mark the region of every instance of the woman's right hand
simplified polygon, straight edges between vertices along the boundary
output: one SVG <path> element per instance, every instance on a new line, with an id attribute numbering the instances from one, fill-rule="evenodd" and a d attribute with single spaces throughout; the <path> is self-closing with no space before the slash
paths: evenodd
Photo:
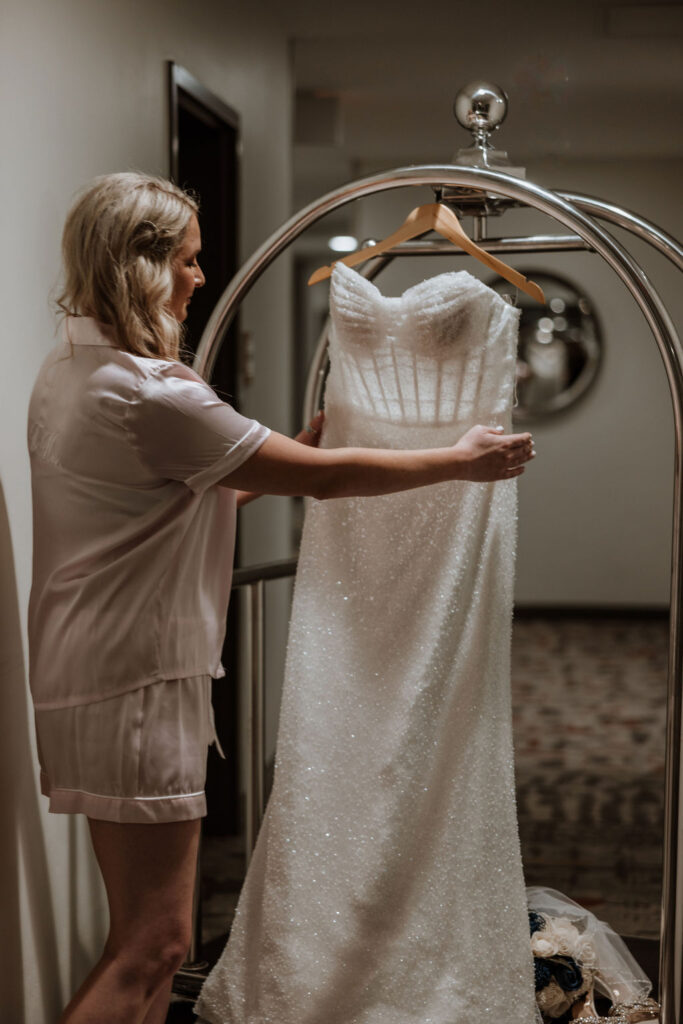
<path id="1" fill-rule="evenodd" d="M 454 446 L 454 450 L 463 461 L 459 478 L 474 481 L 495 481 L 515 477 L 524 472 L 524 464 L 536 455 L 531 433 L 503 434 L 503 428 L 477 425 L 471 428 Z"/>

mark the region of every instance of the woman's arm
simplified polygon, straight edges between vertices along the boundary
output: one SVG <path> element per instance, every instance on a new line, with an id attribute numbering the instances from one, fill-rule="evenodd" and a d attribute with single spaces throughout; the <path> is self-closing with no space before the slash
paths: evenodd
<path id="1" fill-rule="evenodd" d="M 236 506 L 238 509 L 251 502 L 262 495 L 260 492 L 256 492 L 244 490 L 236 490 Z"/>
<path id="2" fill-rule="evenodd" d="M 323 499 L 336 497 L 381 495 L 451 480 L 490 481 L 513 478 L 524 472 L 524 464 L 535 455 L 530 433 L 504 435 L 501 428 L 474 426 L 453 447 L 403 451 L 357 448 L 320 449 L 303 444 L 273 432 L 255 453 L 233 472 L 220 481 L 221 485 L 251 492 L 284 495 L 303 495 Z"/>
<path id="3" fill-rule="evenodd" d="M 294 438 L 294 441 L 304 445 L 316 447 L 319 443 L 324 417 L 324 413 L 321 409 L 313 418 L 308 426 L 300 431 Z M 240 508 L 261 496 L 263 492 L 244 490 L 238 490 L 236 493 L 236 502 L 237 508 Z"/>

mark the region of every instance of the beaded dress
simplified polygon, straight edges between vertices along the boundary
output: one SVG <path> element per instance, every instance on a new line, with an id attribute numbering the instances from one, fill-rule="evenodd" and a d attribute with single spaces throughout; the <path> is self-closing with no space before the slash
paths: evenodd
<path id="1" fill-rule="evenodd" d="M 309 503 L 296 583 L 279 730 L 274 787 L 226 949 L 206 982 L 196 1007 L 201 1019 L 218 1024 L 530 1024 L 536 1019 L 532 963 L 515 805 L 509 686 L 509 653 L 516 526 L 516 480 L 493 483 L 452 482 L 386 496 Z M 415 285 L 398 298 L 387 298 L 357 272 L 337 263 L 331 281 L 330 372 L 326 389 L 323 447 L 421 448 L 451 445 L 474 423 L 510 426 L 519 312 L 465 271 L 442 274 Z"/>

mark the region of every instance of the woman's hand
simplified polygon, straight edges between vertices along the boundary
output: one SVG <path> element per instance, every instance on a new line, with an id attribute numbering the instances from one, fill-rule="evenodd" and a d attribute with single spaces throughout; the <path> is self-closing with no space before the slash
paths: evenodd
<path id="1" fill-rule="evenodd" d="M 478 425 L 471 428 L 454 447 L 454 453 L 463 458 L 461 479 L 473 481 L 496 481 L 517 476 L 524 472 L 524 464 L 535 456 L 532 437 L 530 433 L 504 435 L 502 427 L 487 427 Z"/>
<path id="2" fill-rule="evenodd" d="M 311 420 L 308 426 L 301 430 L 294 438 L 295 441 L 313 447 L 318 447 L 324 422 L 324 411 L 320 410 Z"/>

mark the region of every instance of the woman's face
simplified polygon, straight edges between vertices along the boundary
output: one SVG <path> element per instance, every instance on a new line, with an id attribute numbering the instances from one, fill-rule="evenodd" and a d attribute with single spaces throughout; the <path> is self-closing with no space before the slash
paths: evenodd
<path id="1" fill-rule="evenodd" d="M 169 309 L 178 321 L 182 323 L 187 318 L 187 308 L 195 289 L 204 285 L 205 277 L 197 261 L 201 248 L 201 236 L 198 221 L 196 215 L 192 214 L 181 245 L 175 256 L 172 267 L 173 275 L 173 290 L 169 305 Z"/>

